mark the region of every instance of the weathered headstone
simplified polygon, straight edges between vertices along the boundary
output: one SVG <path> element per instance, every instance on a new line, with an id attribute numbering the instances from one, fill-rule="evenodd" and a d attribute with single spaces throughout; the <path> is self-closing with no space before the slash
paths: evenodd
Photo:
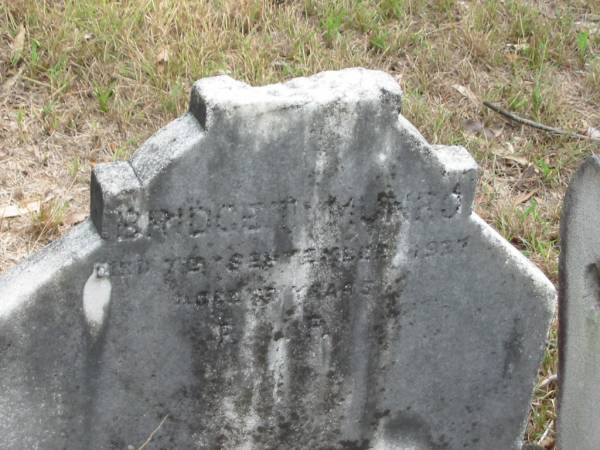
<path id="1" fill-rule="evenodd" d="M 561 225 L 560 284 L 559 307 L 559 382 L 558 449 L 563 450 L 597 450 L 600 446 L 600 413 L 598 407 L 600 403 L 600 227 L 598 211 L 598 203 L 600 196 L 600 159 L 594 155 L 585 161 L 571 181 L 564 203 Z"/>
<path id="2" fill-rule="evenodd" d="M 130 162 L 97 166 L 91 180 L 91 220 L 0 278 L 0 448 L 123 449 L 138 446 L 159 426 L 152 439 L 153 448 L 172 449 L 515 449 L 519 447 L 533 385 L 553 309 L 554 289 L 542 273 L 472 212 L 477 167 L 461 147 L 432 146 L 399 114 L 401 91 L 390 75 L 352 68 L 256 89 L 226 77 L 203 79 L 193 87 L 190 112 L 161 130 L 140 148 Z"/>

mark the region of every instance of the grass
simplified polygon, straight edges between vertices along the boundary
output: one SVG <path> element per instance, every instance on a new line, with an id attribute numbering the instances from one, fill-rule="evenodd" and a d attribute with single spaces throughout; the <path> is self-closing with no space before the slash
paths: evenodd
<path id="1" fill-rule="evenodd" d="M 0 269 L 9 267 L 25 254 L 63 233 L 73 222 L 69 218 L 87 211 L 87 179 L 84 175 L 95 163 L 128 158 L 139 143 L 185 110 L 192 81 L 202 77 L 224 73 L 253 84 L 264 84 L 325 70 L 353 66 L 376 68 L 394 74 L 405 91 L 404 113 L 432 143 L 466 145 L 483 168 L 476 210 L 509 240 L 542 267 L 551 280 L 557 281 L 558 228 L 561 200 L 570 176 L 582 157 L 598 151 L 598 145 L 583 141 L 571 141 L 509 124 L 481 106 L 482 99 L 494 101 L 522 115 L 555 126 L 584 133 L 589 127 L 600 128 L 600 0 L 549 1 L 501 0 L 460 1 L 456 0 L 164 0 L 132 0 L 117 2 L 105 0 L 15 0 L 0 3 L 0 80 L 4 97 L 0 107 L 0 203 L 42 201 L 41 213 L 0 222 Z M 526 438 L 553 448 L 554 382 L 542 383 L 556 373 L 556 339 L 554 330 L 544 360 Z M 479 124 L 477 133 L 464 124 L 469 122 Z"/>

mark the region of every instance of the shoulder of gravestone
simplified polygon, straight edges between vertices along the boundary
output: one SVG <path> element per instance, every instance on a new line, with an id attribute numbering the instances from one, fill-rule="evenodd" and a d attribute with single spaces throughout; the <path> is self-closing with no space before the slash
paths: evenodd
<path id="1" fill-rule="evenodd" d="M 0 321 L 18 311 L 31 300 L 49 284 L 59 279 L 62 272 L 80 264 L 84 265 L 89 262 L 97 252 L 101 250 L 103 243 L 90 219 L 74 227 L 64 236 L 31 255 L 14 267 L 4 273 L 0 273 Z"/>
<path id="2" fill-rule="evenodd" d="M 425 163 L 429 165 L 437 171 L 441 176 L 445 176 L 449 174 L 458 174 L 469 173 L 476 177 L 479 172 L 479 166 L 469 152 L 463 146 L 447 145 L 431 145 L 427 141 L 414 125 L 401 114 L 399 114 L 398 119 L 395 125 L 395 130 L 399 138 L 399 144 L 407 147 L 413 152 L 419 153 Z"/>
<path id="3" fill-rule="evenodd" d="M 472 212 L 476 189 L 480 171 L 477 163 L 466 149 L 461 146 L 432 145 L 423 158 L 426 162 L 430 162 L 432 170 L 447 184 L 447 188 L 452 190 L 453 194 L 460 195 L 461 208 L 464 214 L 469 214 Z"/>
<path id="4" fill-rule="evenodd" d="M 491 226 L 475 213 L 471 214 L 471 223 L 475 228 L 476 232 L 486 244 L 483 251 L 489 252 L 489 258 L 494 258 L 500 262 L 502 267 L 512 271 L 512 278 L 515 280 L 523 280 L 523 286 L 529 286 L 529 291 L 534 295 L 534 299 L 540 302 L 545 315 L 545 321 L 549 327 L 550 321 L 555 312 L 557 304 L 557 291 L 554 285 L 538 267 L 505 239 Z"/>
<path id="5" fill-rule="evenodd" d="M 197 150 L 200 142 L 206 133 L 194 115 L 189 112 L 168 124 L 153 135 L 138 148 L 132 157 L 130 163 L 141 185 L 145 187 L 174 161 L 187 152 Z"/>
<path id="6" fill-rule="evenodd" d="M 460 206 L 461 216 L 467 217 L 471 214 L 480 170 L 478 165 L 469 152 L 463 146 L 433 145 L 429 144 L 416 127 L 400 113 L 394 127 L 397 147 L 415 156 L 422 173 L 427 178 L 430 185 L 438 184 L 438 189 L 446 192 L 451 197 L 455 197 Z"/>

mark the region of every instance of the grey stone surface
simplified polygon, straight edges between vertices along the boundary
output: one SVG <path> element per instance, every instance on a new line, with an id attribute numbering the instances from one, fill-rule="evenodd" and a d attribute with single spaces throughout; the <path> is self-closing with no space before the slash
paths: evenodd
<path id="1" fill-rule="evenodd" d="M 554 289 L 541 272 L 471 211 L 478 167 L 463 147 L 431 146 L 400 113 L 401 91 L 388 74 L 351 68 L 255 89 L 226 77 L 203 79 L 194 85 L 189 113 L 160 130 L 139 149 L 130 162 L 96 167 L 92 179 L 92 219 L 0 278 L 0 447 L 15 449 L 136 449 L 164 419 L 151 444 L 155 449 L 519 449 L 530 397 L 554 305 Z"/>
<path id="2" fill-rule="evenodd" d="M 559 305 L 559 386 L 558 449 L 597 450 L 600 446 L 600 413 L 598 407 L 600 400 L 600 212 L 598 208 L 598 200 L 600 196 L 600 159 L 594 156 L 586 160 L 572 179 L 565 198 L 561 223 L 560 286 Z"/>

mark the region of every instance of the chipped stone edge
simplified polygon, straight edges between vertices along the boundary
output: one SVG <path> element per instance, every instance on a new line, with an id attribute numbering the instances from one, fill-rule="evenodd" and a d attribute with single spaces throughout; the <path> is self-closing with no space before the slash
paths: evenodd
<path id="1" fill-rule="evenodd" d="M 447 145 L 436 145 L 429 144 L 423 136 L 413 124 L 403 115 L 399 113 L 396 129 L 399 134 L 410 142 L 412 151 L 419 152 L 424 159 L 434 164 L 441 172 L 442 176 L 452 173 L 463 173 L 472 172 L 475 176 L 479 176 L 480 168 L 470 153 L 463 146 Z"/>
<path id="2" fill-rule="evenodd" d="M 90 219 L 88 219 L 83 223 L 76 226 L 60 239 L 55 241 L 27 258 L 15 267 L 0 275 L 0 292 L 2 296 L 0 300 L 0 321 L 6 318 L 15 310 L 25 305 L 33 298 L 34 294 L 50 282 L 60 272 L 87 258 L 101 248 L 103 243 Z"/>

